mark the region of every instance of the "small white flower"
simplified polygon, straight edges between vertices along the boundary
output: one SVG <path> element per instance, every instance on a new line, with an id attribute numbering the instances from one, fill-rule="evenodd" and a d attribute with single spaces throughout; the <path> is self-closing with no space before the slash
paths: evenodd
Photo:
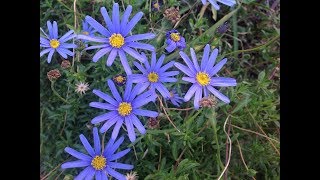
<path id="1" fill-rule="evenodd" d="M 137 172 L 133 171 L 134 172 L 130 171 L 132 172 L 126 174 L 126 180 L 137 180 L 138 178 Z"/>
<path id="2" fill-rule="evenodd" d="M 77 84 L 76 83 L 76 87 L 75 91 L 80 94 L 85 94 L 86 91 L 90 89 L 89 86 L 89 85 L 90 84 L 81 82 Z"/>

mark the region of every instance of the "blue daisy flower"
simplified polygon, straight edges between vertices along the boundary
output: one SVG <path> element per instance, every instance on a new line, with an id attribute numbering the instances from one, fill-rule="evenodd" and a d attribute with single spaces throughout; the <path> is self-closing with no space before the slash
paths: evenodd
<path id="1" fill-rule="evenodd" d="M 142 17 L 144 13 L 138 12 L 129 22 L 129 17 L 133 7 L 129 5 L 122 16 L 121 23 L 120 20 L 119 7 L 118 3 L 114 3 L 112 13 L 112 20 L 111 20 L 105 7 L 101 7 L 101 13 L 106 23 L 106 27 L 104 27 L 90 16 L 86 16 L 86 21 L 104 37 L 93 37 L 82 35 L 77 36 L 82 39 L 100 43 L 103 43 L 99 45 L 95 45 L 87 48 L 85 50 L 102 48 L 93 56 L 93 62 L 97 62 L 101 57 L 108 53 L 109 53 L 106 63 L 107 66 L 111 66 L 118 55 L 126 73 L 129 75 L 132 74 L 130 67 L 127 60 L 126 53 L 130 55 L 141 62 L 145 61 L 144 57 L 134 49 L 142 49 L 152 51 L 156 50 L 152 45 L 144 43 L 138 42 L 139 40 L 152 39 L 156 36 L 152 33 L 139 34 L 133 35 L 129 35 L 130 32 L 135 26 Z"/>
<path id="2" fill-rule="evenodd" d="M 134 65 L 139 69 L 142 74 L 135 74 L 131 75 L 132 80 L 135 84 L 136 83 L 146 84 L 145 88 L 151 87 L 150 88 L 151 92 L 152 90 L 154 93 L 156 88 L 164 98 L 170 97 L 170 93 L 166 87 L 165 87 L 164 83 L 172 82 L 176 82 L 177 80 L 178 79 L 171 77 L 179 74 L 179 71 L 170 71 L 166 72 L 169 68 L 173 67 L 173 66 L 175 62 L 174 61 L 170 61 L 170 62 L 163 66 L 162 65 L 165 58 L 165 54 L 161 56 L 157 62 L 156 54 L 154 51 L 152 54 L 150 65 L 147 59 L 144 63 L 145 67 L 145 69 L 143 66 L 136 62 L 134 62 Z M 141 88 L 141 91 L 144 91 L 146 89 Z"/>
<path id="3" fill-rule="evenodd" d="M 49 53 L 48 55 L 47 62 L 50 63 L 53 55 L 56 50 L 63 58 L 67 59 L 67 55 L 72 56 L 75 54 L 69 50 L 67 49 L 71 48 L 75 48 L 77 47 L 75 44 L 71 43 L 65 43 L 75 37 L 74 32 L 73 30 L 68 31 L 67 33 L 60 38 L 58 38 L 58 29 L 57 22 L 53 20 L 53 24 L 49 21 L 47 21 L 47 25 L 49 33 L 49 35 L 47 35 L 43 30 L 43 32 L 46 37 L 40 37 L 40 47 L 47 48 L 40 52 L 40 57 L 41 57 L 45 54 Z"/>
<path id="4" fill-rule="evenodd" d="M 81 34 L 87 35 L 90 36 L 94 36 L 94 33 L 98 31 L 96 30 L 91 26 L 90 27 L 90 23 L 89 25 L 88 22 L 84 20 L 83 22 L 82 20 L 82 29 Z"/>
<path id="5" fill-rule="evenodd" d="M 180 107 L 180 104 L 183 103 L 183 98 L 178 95 L 175 90 L 171 90 L 170 93 L 170 97 L 167 98 L 167 100 L 170 100 L 172 104 L 178 107 Z"/>
<path id="6" fill-rule="evenodd" d="M 178 31 L 173 29 L 173 30 L 168 31 L 166 34 L 166 44 L 169 45 L 165 48 L 169 53 L 173 51 L 177 48 L 180 48 L 178 49 L 183 50 L 186 46 L 185 38 L 181 36 L 179 32 Z"/>
<path id="7" fill-rule="evenodd" d="M 152 10 L 155 11 L 160 11 L 160 10 L 162 3 L 160 0 L 156 0 L 152 1 Z"/>
<path id="8" fill-rule="evenodd" d="M 109 95 L 104 93 L 99 90 L 93 90 L 93 93 L 106 101 L 108 103 L 94 102 L 90 102 L 89 106 L 105 110 L 111 111 L 93 118 L 91 122 L 93 124 L 97 124 L 101 122 L 106 121 L 99 131 L 102 133 L 106 132 L 109 128 L 115 124 L 111 137 L 114 139 L 116 139 L 119 133 L 119 131 L 124 121 L 127 128 L 129 138 L 131 142 L 134 142 L 136 138 L 134 127 L 135 126 L 141 134 L 145 134 L 146 132 L 145 128 L 140 121 L 137 116 L 156 117 L 158 116 L 158 112 L 148 110 L 140 109 L 140 107 L 150 102 L 155 100 L 156 96 L 153 92 L 149 91 L 142 94 L 138 95 L 142 87 L 144 90 L 146 85 L 137 85 L 132 89 L 132 80 L 128 78 L 124 92 L 123 97 L 121 97 L 115 86 L 114 82 L 110 78 L 107 82 L 112 94 L 114 98 L 110 97 Z"/>
<path id="9" fill-rule="evenodd" d="M 214 9 L 219 10 L 220 8 L 220 6 L 216 3 L 218 2 L 226 5 L 231 7 L 235 5 L 236 3 L 236 1 L 234 0 L 201 0 L 204 6 L 208 1 L 212 4 L 212 7 L 213 5 Z"/>
<path id="10" fill-rule="evenodd" d="M 218 63 L 214 66 L 213 66 L 217 57 L 218 53 L 218 49 L 214 49 L 209 58 L 210 48 L 209 44 L 207 44 L 204 49 L 203 56 L 201 62 L 201 66 L 199 66 L 195 52 L 193 48 L 190 48 L 191 55 L 192 59 L 192 63 L 189 58 L 184 52 L 180 51 L 179 53 L 182 58 L 187 65 L 187 66 L 183 65 L 180 63 L 175 63 L 174 65 L 183 72 L 190 77 L 183 77 L 182 80 L 189 82 L 193 84 L 190 88 L 185 95 L 184 100 L 188 102 L 195 93 L 194 106 L 197 110 L 199 107 L 199 101 L 204 97 L 208 97 L 208 90 L 210 92 L 221 100 L 226 103 L 230 102 L 229 98 L 224 95 L 212 86 L 225 87 L 232 86 L 236 86 L 236 81 L 234 78 L 222 77 L 213 77 L 223 66 L 227 61 L 226 57 Z"/>
<path id="11" fill-rule="evenodd" d="M 124 137 L 119 138 L 116 142 L 114 139 L 110 139 L 102 152 L 100 139 L 99 137 L 98 130 L 95 126 L 93 129 L 94 147 L 92 147 L 86 138 L 83 134 L 80 135 L 80 139 L 82 143 L 88 154 L 85 154 L 77 151 L 72 148 L 68 147 L 65 148 L 65 151 L 72 156 L 79 160 L 63 163 L 61 166 L 62 169 L 72 168 L 85 167 L 85 169 L 80 172 L 74 179 L 76 180 L 91 179 L 95 177 L 96 180 L 105 180 L 109 178 L 106 176 L 111 176 L 117 179 L 122 180 L 126 180 L 125 176 L 114 170 L 115 169 L 122 169 L 129 170 L 133 169 L 133 165 L 126 164 L 115 162 L 114 161 L 121 158 L 127 154 L 130 150 L 129 148 L 119 152 L 115 153 L 124 140 Z"/>

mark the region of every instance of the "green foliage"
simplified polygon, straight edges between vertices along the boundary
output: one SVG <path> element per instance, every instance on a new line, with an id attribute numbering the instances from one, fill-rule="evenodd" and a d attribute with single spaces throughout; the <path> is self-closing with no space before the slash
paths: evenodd
<path id="1" fill-rule="evenodd" d="M 190 109 L 185 110 L 167 109 L 167 113 L 177 129 L 169 122 L 158 102 L 148 104 L 144 109 L 156 110 L 160 113 L 160 124 L 158 129 L 148 129 L 146 135 L 138 135 L 136 142 L 130 144 L 127 135 L 121 149 L 128 147 L 133 149 L 127 156 L 122 158 L 123 162 L 133 164 L 140 179 L 174 180 L 201 179 L 217 179 L 221 174 L 226 163 L 227 136 L 224 131 L 224 124 L 228 116 L 230 121 L 226 124 L 226 129 L 232 141 L 231 161 L 226 172 L 228 179 L 279 179 L 280 173 L 280 157 L 279 150 L 280 123 L 279 110 L 280 98 L 279 55 L 280 43 L 278 38 L 279 34 L 280 15 L 278 6 L 272 10 L 269 4 L 264 1 L 243 0 L 241 6 L 237 6 L 232 10 L 226 6 L 221 5 L 221 10 L 217 11 L 217 22 L 212 17 L 211 6 L 208 6 L 203 15 L 199 16 L 202 6 L 200 1 L 189 1 L 167 0 L 161 7 L 161 12 L 151 11 L 150 0 L 126 0 L 118 2 L 122 10 L 130 3 L 133 7 L 133 13 L 144 11 L 144 16 L 134 29 L 132 33 L 141 33 L 152 32 L 156 34 L 156 38 L 148 42 L 156 47 L 158 55 L 167 54 L 166 62 L 173 60 L 182 62 L 177 51 L 170 54 L 164 51 L 165 33 L 175 26 L 163 17 L 163 11 L 172 6 L 179 6 L 182 19 L 175 27 L 184 36 L 189 47 L 194 47 L 197 52 L 198 57 L 202 55 L 203 46 L 208 43 L 213 47 L 219 48 L 219 62 L 223 57 L 228 57 L 228 64 L 219 72 L 219 76 L 234 77 L 239 85 L 233 88 L 223 88 L 219 89 L 232 100 L 230 104 L 218 103 L 214 112 L 204 109 L 197 110 Z M 84 152 L 78 135 L 83 134 L 87 137 L 92 137 L 92 128 L 91 119 L 104 112 L 90 107 L 88 103 L 99 100 L 92 92 L 93 89 L 99 89 L 105 92 L 111 92 L 106 85 L 106 80 L 117 74 L 125 73 L 118 58 L 110 68 L 105 66 L 106 56 L 94 64 L 91 60 L 95 51 L 81 52 L 77 51 L 77 56 L 67 59 L 75 64 L 70 69 L 63 69 L 59 66 L 62 59 L 57 53 L 49 65 L 46 61 L 46 56 L 40 58 L 40 99 L 41 130 L 40 139 L 40 176 L 50 179 L 72 179 L 81 169 L 70 169 L 63 171 L 59 167 L 63 162 L 73 160 L 63 149 L 68 146 Z M 111 9 L 113 1 L 97 0 L 77 0 L 77 13 L 73 12 L 73 1 L 59 0 L 50 1 L 46 0 L 40 2 L 40 26 L 46 31 L 46 20 L 57 21 L 60 34 L 67 32 L 70 28 L 80 33 L 81 21 L 88 14 L 102 22 L 100 11 L 101 6 Z M 47 72 L 53 69 L 60 69 L 61 76 L 52 86 L 67 103 L 62 101 L 52 90 L 51 83 L 47 78 Z M 84 95 L 76 94 L 75 89 L 75 84 L 81 81 L 90 83 L 90 90 Z M 181 80 L 174 84 L 169 85 L 180 93 L 185 93 L 190 86 Z M 221 35 L 216 33 L 217 27 L 227 21 L 233 26 L 225 33 Z M 194 106 L 192 102 L 182 103 L 181 109 L 185 109 Z M 165 107 L 174 108 L 170 102 L 165 102 Z M 104 142 L 109 141 L 110 134 L 106 133 Z M 142 123 L 147 125 L 147 118 L 141 118 Z M 74 24 L 75 14 L 78 23 L 76 29 Z M 128 55 L 128 60 L 132 68 L 132 58 Z M 179 74 L 179 80 L 184 75 Z M 122 92 L 124 87 L 118 87 Z M 190 52 L 186 47 L 185 52 Z M 268 140 L 265 136 L 273 139 Z"/>

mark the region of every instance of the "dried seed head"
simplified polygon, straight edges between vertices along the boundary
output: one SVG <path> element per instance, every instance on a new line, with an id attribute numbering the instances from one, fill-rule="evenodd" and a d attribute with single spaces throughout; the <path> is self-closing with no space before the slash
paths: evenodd
<path id="1" fill-rule="evenodd" d="M 172 24 L 174 24 L 179 21 L 181 17 L 179 13 L 179 7 L 175 8 L 176 7 L 172 7 L 170 8 L 165 10 L 163 15 L 169 20 L 170 20 Z"/>
<path id="2" fill-rule="evenodd" d="M 157 118 L 151 118 L 153 117 L 149 118 L 147 124 L 148 124 L 148 128 L 153 129 L 155 129 L 159 127 L 159 120 L 158 122 Z"/>
<path id="3" fill-rule="evenodd" d="M 61 68 L 66 69 L 70 67 L 71 65 L 70 61 L 66 60 L 63 60 L 61 63 Z"/>
<path id="4" fill-rule="evenodd" d="M 129 172 L 131 173 L 127 173 L 125 177 L 126 177 L 126 180 L 138 180 L 138 176 L 137 172 L 133 171 Z"/>
<path id="5" fill-rule="evenodd" d="M 217 103 L 217 101 L 215 97 L 210 95 L 211 96 L 206 97 L 201 99 L 200 102 L 199 101 L 201 107 L 209 107 L 207 108 L 215 107 Z"/>
<path id="6" fill-rule="evenodd" d="M 50 70 L 47 74 L 47 76 L 50 81 L 57 80 L 61 75 L 59 70 L 57 69 L 53 69 L 55 70 Z"/>

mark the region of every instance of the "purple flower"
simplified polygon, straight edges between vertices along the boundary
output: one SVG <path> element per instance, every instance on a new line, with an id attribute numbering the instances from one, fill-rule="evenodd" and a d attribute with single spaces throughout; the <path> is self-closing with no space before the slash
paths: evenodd
<path id="1" fill-rule="evenodd" d="M 134 65 L 139 69 L 142 74 L 135 74 L 131 75 L 132 81 L 132 82 L 146 85 L 145 88 L 141 88 L 141 91 L 143 91 L 147 88 L 150 87 L 151 92 L 152 90 L 154 93 L 156 88 L 164 98 L 170 97 L 170 94 L 168 90 L 165 86 L 164 83 L 176 82 L 177 80 L 178 79 L 171 77 L 179 74 L 179 71 L 170 71 L 166 72 L 169 68 L 173 67 L 173 66 L 175 62 L 174 61 L 170 61 L 170 62 L 163 66 L 162 65 L 165 58 L 165 54 L 161 56 L 157 62 L 156 53 L 154 52 L 153 51 L 150 65 L 147 59 L 144 63 L 145 67 L 145 69 L 143 66 L 136 62 L 134 62 Z"/>
<path id="2" fill-rule="evenodd" d="M 227 61 L 226 57 L 218 63 L 214 66 L 213 66 L 217 57 L 218 53 L 218 49 L 214 49 L 209 58 L 210 48 L 209 44 L 207 44 L 204 49 L 203 56 L 201 62 L 201 66 L 199 66 L 195 52 L 193 48 L 190 48 L 191 55 L 192 59 L 192 63 L 187 55 L 183 52 L 178 52 L 183 59 L 187 66 L 183 65 L 180 63 L 173 64 L 189 77 L 183 77 L 182 80 L 189 82 L 193 84 L 185 95 L 184 100 L 188 102 L 195 93 L 194 106 L 197 110 L 199 107 L 199 101 L 204 97 L 208 97 L 208 90 L 210 92 L 221 100 L 226 103 L 230 102 L 229 98 L 224 95 L 214 88 L 212 86 L 225 87 L 232 86 L 236 86 L 236 80 L 232 78 L 222 77 L 213 77 L 223 66 Z"/>
<path id="3" fill-rule="evenodd" d="M 87 21 L 83 20 L 85 21 L 82 21 L 82 29 L 81 34 L 87 35 L 90 36 L 94 36 L 94 33 L 98 31 L 96 30 L 91 26 L 89 25 Z"/>
<path id="4" fill-rule="evenodd" d="M 135 50 L 135 48 L 152 51 L 156 50 L 152 45 L 144 43 L 137 42 L 137 41 L 147 39 L 151 39 L 155 37 L 155 34 L 151 33 L 131 35 L 129 35 L 130 32 L 135 26 L 142 17 L 143 13 L 141 12 L 137 13 L 129 22 L 129 17 L 133 7 L 129 5 L 122 16 L 121 23 L 120 20 L 119 7 L 118 3 L 113 4 L 112 16 L 111 20 L 105 7 L 101 7 L 101 13 L 106 23 L 106 27 L 104 27 L 90 16 L 86 16 L 86 21 L 104 37 L 93 37 L 82 35 L 77 36 L 81 39 L 97 42 L 103 44 L 88 47 L 86 50 L 93 49 L 97 49 L 101 48 L 93 57 L 93 62 L 96 62 L 102 57 L 106 54 L 109 53 L 106 63 L 107 66 L 111 66 L 118 55 L 126 73 L 129 75 L 132 74 L 130 67 L 127 60 L 126 53 L 130 55 L 141 62 L 145 61 L 144 57 Z"/>
<path id="5" fill-rule="evenodd" d="M 145 134 L 146 132 L 145 128 L 137 117 L 137 115 L 142 116 L 153 117 L 157 117 L 158 113 L 154 111 L 140 109 L 140 107 L 150 102 L 155 100 L 156 96 L 152 91 L 148 91 L 138 96 L 141 88 L 145 88 L 146 85 L 138 85 L 133 88 L 132 79 L 128 78 L 124 92 L 123 97 L 121 97 L 114 84 L 112 80 L 109 79 L 107 82 L 113 96 L 113 98 L 107 94 L 104 93 L 98 90 L 93 90 L 93 93 L 106 101 L 108 103 L 94 102 L 90 102 L 89 106 L 105 110 L 111 111 L 93 118 L 91 123 L 96 124 L 101 122 L 106 121 L 100 130 L 101 133 L 106 132 L 109 128 L 115 124 L 111 137 L 113 139 L 117 139 L 118 133 L 124 121 L 127 129 L 130 141 L 134 142 L 136 138 L 134 127 L 135 126 L 141 134 Z"/>
<path id="6" fill-rule="evenodd" d="M 236 1 L 234 0 L 201 0 L 204 6 L 207 2 L 208 1 L 211 3 L 214 8 L 214 9 L 219 10 L 220 8 L 220 7 L 217 3 L 217 1 L 221 3 L 231 7 L 236 4 Z"/>
<path id="7" fill-rule="evenodd" d="M 67 55 L 72 56 L 75 54 L 69 50 L 67 49 L 71 48 L 75 48 L 77 47 L 75 44 L 65 43 L 75 37 L 73 29 L 69 31 L 59 39 L 57 22 L 55 21 L 54 20 L 52 25 L 50 21 L 47 21 L 47 25 L 49 33 L 49 35 L 48 35 L 43 31 L 42 31 L 46 37 L 40 37 L 40 47 L 47 48 L 40 52 L 40 56 L 41 58 L 44 54 L 49 53 L 48 55 L 47 62 L 50 63 L 54 52 L 57 51 L 63 58 L 67 59 Z"/>
<path id="8" fill-rule="evenodd" d="M 170 97 L 168 98 L 167 99 L 171 101 L 172 104 L 178 107 L 180 107 L 180 105 L 183 101 L 183 98 L 178 95 L 175 90 L 171 90 L 170 93 Z"/>
<path id="9" fill-rule="evenodd" d="M 159 1 L 161 0 L 156 0 L 152 1 L 152 10 L 155 11 L 160 11 L 160 8 L 162 4 L 163 3 Z"/>
<path id="10" fill-rule="evenodd" d="M 185 38 L 179 35 L 181 34 L 176 30 L 173 29 L 173 30 L 168 31 L 166 34 L 166 44 L 169 45 L 165 48 L 169 53 L 173 51 L 177 48 L 180 48 L 178 49 L 183 50 L 186 46 Z"/>
<path id="11" fill-rule="evenodd" d="M 64 150 L 68 153 L 79 160 L 63 163 L 61 166 L 62 169 L 82 167 L 85 167 L 85 169 L 81 171 L 75 179 L 76 180 L 91 179 L 95 176 L 95 180 L 104 180 L 108 179 L 108 175 L 120 180 L 126 180 L 125 176 L 114 170 L 115 169 L 122 169 L 129 170 L 134 169 L 132 165 L 115 162 L 114 161 L 121 158 L 127 154 L 130 150 L 129 148 L 119 152 L 115 153 L 121 144 L 123 143 L 124 137 L 119 138 L 116 142 L 114 139 L 110 139 L 106 145 L 103 152 L 101 150 L 101 144 L 98 132 L 98 130 L 95 126 L 93 129 L 94 146 L 93 148 L 83 134 L 80 135 L 80 139 L 82 143 L 88 154 L 81 153 L 67 146 Z"/>

